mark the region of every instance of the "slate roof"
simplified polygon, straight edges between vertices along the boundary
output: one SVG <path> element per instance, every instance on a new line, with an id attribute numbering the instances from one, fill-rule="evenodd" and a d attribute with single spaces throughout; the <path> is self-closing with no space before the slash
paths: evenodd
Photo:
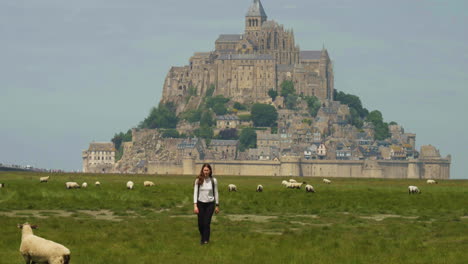
<path id="1" fill-rule="evenodd" d="M 221 34 L 216 41 L 217 42 L 237 42 L 241 40 L 242 40 L 243 36 L 242 34 Z"/>
<path id="2" fill-rule="evenodd" d="M 113 143 L 111 142 L 93 142 L 91 143 L 90 143 L 88 151 L 116 151 L 116 150 Z"/>
<path id="3" fill-rule="evenodd" d="M 238 145 L 238 140 L 218 140 L 214 139 L 210 141 L 210 146 L 233 146 Z"/>
<path id="4" fill-rule="evenodd" d="M 220 60 L 275 60 L 274 57 L 268 54 L 222 54 L 217 58 Z"/>
<path id="5" fill-rule="evenodd" d="M 246 15 L 246 17 L 267 17 L 266 13 L 260 1 L 261 0 L 254 0 L 248 11 Z"/>
<path id="6" fill-rule="evenodd" d="M 303 51 L 300 51 L 300 59 L 303 60 L 319 60 L 321 56 L 321 51 L 319 50 L 307 50 Z"/>

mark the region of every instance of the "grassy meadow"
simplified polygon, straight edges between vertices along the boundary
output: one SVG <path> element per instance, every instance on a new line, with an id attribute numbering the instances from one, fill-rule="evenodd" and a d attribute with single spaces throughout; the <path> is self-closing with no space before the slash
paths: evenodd
<path id="1" fill-rule="evenodd" d="M 0 172 L 0 181 L 7 186 L 0 189 L 0 264 L 24 263 L 19 251 L 21 232 L 15 225 L 27 222 L 39 225 L 35 234 L 62 244 L 71 250 L 71 264 L 124 263 L 313 263 L 412 263 L 445 263 L 449 264 L 468 263 L 468 180 L 444 180 L 435 185 L 427 185 L 424 180 L 330 178 L 333 184 L 327 185 L 321 182 L 322 178 L 300 178 L 315 187 L 316 193 L 306 193 L 304 189 L 298 190 L 287 189 L 280 184 L 284 177 L 252 177 L 218 176 L 221 212 L 213 218 L 211 244 L 200 246 L 196 218 L 192 211 L 194 177 L 181 176 L 72 174 L 41 174 L 29 172 Z M 89 188 L 66 190 L 65 181 L 88 182 Z M 417 185 L 423 194 L 408 195 L 407 185 Z M 237 184 L 238 192 L 229 193 L 226 186 L 231 183 Z M 125 186 L 128 179 L 135 182 L 135 190 L 127 190 Z M 49 183 L 39 183 L 39 177 L 51 175 Z M 144 180 L 152 180 L 157 186 L 143 187 Z M 264 186 L 264 193 L 254 192 L 258 183 Z M 98 179 L 102 187 L 93 186 Z"/>

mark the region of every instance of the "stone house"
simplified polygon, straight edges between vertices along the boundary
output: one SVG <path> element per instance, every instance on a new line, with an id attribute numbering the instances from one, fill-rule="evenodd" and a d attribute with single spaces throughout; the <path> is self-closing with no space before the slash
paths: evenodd
<path id="1" fill-rule="evenodd" d="M 86 172 L 95 173 L 105 173 L 111 171 L 115 163 L 115 156 L 116 150 L 114 144 L 111 142 L 91 142 L 88 149 L 82 152 L 82 157 L 83 161 L 82 164 L 82 168 L 83 172 L 88 173 Z"/>

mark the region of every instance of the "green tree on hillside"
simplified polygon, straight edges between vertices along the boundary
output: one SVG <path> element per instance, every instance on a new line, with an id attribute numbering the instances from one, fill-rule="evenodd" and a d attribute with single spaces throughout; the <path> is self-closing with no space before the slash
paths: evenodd
<path id="1" fill-rule="evenodd" d="M 239 138 L 239 149 L 240 151 L 244 151 L 249 148 L 255 148 L 256 146 L 257 136 L 255 130 L 252 128 L 244 128 L 241 132 Z"/>
<path id="2" fill-rule="evenodd" d="M 321 103 L 319 99 L 315 96 L 305 96 L 304 99 L 307 103 L 309 112 L 311 116 L 316 117 L 317 113 L 321 106 Z"/>
<path id="3" fill-rule="evenodd" d="M 389 131 L 388 124 L 384 122 L 383 123 L 383 118 L 381 112 L 377 110 L 373 110 L 375 111 L 370 112 L 366 119 L 366 121 L 370 122 L 374 125 L 375 129 L 375 133 L 374 138 L 377 140 L 383 140 L 391 136 Z"/>
<path id="4" fill-rule="evenodd" d="M 286 80 L 282 82 L 280 86 L 281 88 L 281 96 L 285 97 L 285 98 L 290 94 L 295 94 L 295 92 L 294 83 L 292 81 Z"/>
<path id="5" fill-rule="evenodd" d="M 175 128 L 177 124 L 178 120 L 175 114 L 175 105 L 171 102 L 166 104 L 160 103 L 158 107 L 153 107 L 150 112 L 149 116 L 140 123 L 138 127 L 141 128 L 151 128 L 149 129 L 158 128 Z"/>
<path id="6" fill-rule="evenodd" d="M 254 125 L 254 126 L 267 127 L 273 126 L 276 122 L 278 118 L 278 114 L 275 107 L 271 106 L 272 105 L 264 104 L 257 103 L 252 106 L 251 111 L 251 117 L 253 121 Z"/>
<path id="7" fill-rule="evenodd" d="M 273 102 L 278 95 L 278 92 L 276 90 L 272 89 L 271 89 L 269 90 L 268 91 L 268 95 L 272 98 Z"/>

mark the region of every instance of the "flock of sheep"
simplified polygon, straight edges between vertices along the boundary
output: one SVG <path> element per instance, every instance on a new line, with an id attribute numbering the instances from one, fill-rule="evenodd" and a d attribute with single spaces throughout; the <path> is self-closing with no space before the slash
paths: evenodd
<path id="1" fill-rule="evenodd" d="M 293 179 L 289 179 L 289 181 L 283 180 L 281 184 L 285 186 L 286 188 L 297 189 L 301 189 L 302 185 L 306 183 L 305 188 L 306 192 L 311 192 L 315 193 L 315 190 L 313 186 L 304 182 L 300 183 Z M 237 192 L 237 186 L 233 184 L 229 184 L 228 187 L 228 191 L 231 192 Z M 257 184 L 256 192 L 263 192 L 264 187 L 262 186 L 264 185 L 259 184 L 258 186 Z M 323 182 L 327 184 L 331 184 L 331 181 L 327 179 L 323 179 Z"/>
<path id="2" fill-rule="evenodd" d="M 22 239 L 20 247 L 20 252 L 27 264 L 33 263 L 66 264 L 70 263 L 70 250 L 64 246 L 55 242 L 34 235 L 32 229 L 36 229 L 37 226 L 26 223 L 17 226 L 22 230 Z M 287 188 L 296 189 L 300 189 L 304 183 L 306 192 L 316 193 L 313 186 L 304 182 L 298 182 L 292 178 L 289 181 L 283 180 L 281 184 Z M 81 188 L 85 188 L 89 185 L 85 182 L 80 185 L 76 182 L 66 182 L 65 184 L 67 189 Z M 408 189 L 409 194 L 421 194 L 421 192 L 417 186 L 410 185 Z M 237 192 L 237 186 L 233 184 L 228 184 L 228 192 Z M 127 189 L 132 190 L 134 187 L 134 181 L 128 181 L 126 185 Z M 143 186 L 148 187 L 155 186 L 154 182 L 150 181 L 144 181 Z M 51 176 L 47 176 L 45 177 L 40 177 L 40 183 L 47 183 Z M 428 184 L 437 184 L 437 181 L 430 179 L 425 182 Z M 264 188 L 259 184 L 256 189 L 256 192 L 262 192 Z M 327 179 L 323 179 L 323 182 L 327 184 L 331 184 L 331 181 Z M 0 188 L 5 188 L 5 183 L 0 183 Z M 100 182 L 96 181 L 95 186 L 100 187 Z"/>

